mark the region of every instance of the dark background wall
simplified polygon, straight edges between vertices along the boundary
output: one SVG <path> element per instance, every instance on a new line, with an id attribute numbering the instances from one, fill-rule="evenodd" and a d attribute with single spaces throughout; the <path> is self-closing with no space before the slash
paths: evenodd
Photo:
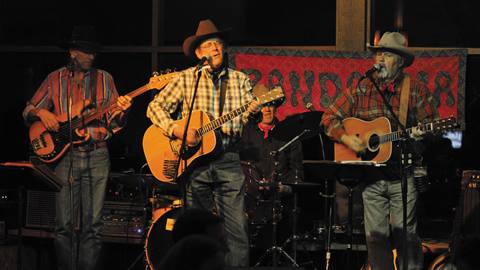
<path id="1" fill-rule="evenodd" d="M 183 56 L 180 47 L 184 39 L 195 32 L 198 21 L 209 17 L 221 28 L 232 27 L 230 46 L 312 46 L 335 45 L 336 2 L 332 0 L 318 1 L 297 0 L 288 2 L 276 1 L 223 1 L 219 0 L 199 1 L 160 1 L 158 6 L 160 21 L 158 25 L 159 45 L 152 47 L 152 1 L 97 1 L 87 0 L 79 2 L 53 1 L 26 1 L 0 0 L 0 55 L 2 70 L 0 118 L 0 138 L 4 145 L 0 153 L 0 162 L 26 159 L 29 153 L 27 131 L 20 116 L 25 104 L 48 73 L 66 63 L 66 54 L 55 46 L 62 40 L 68 39 L 73 25 L 88 24 L 96 26 L 99 40 L 106 48 L 97 58 L 97 66 L 110 72 L 114 77 L 120 94 L 124 94 L 146 83 L 152 71 L 152 50 L 158 50 L 158 69 L 173 68 L 182 69 L 191 64 Z M 402 30 L 408 33 L 410 46 L 443 47 L 480 47 L 480 26 L 476 19 L 477 1 L 465 0 L 452 2 L 445 0 L 427 0 L 423 1 L 403 1 L 404 18 Z M 439 180 L 464 168 L 476 169 L 480 167 L 475 151 L 480 148 L 476 139 L 479 135 L 480 79 L 476 75 L 480 70 L 480 55 L 469 55 L 467 62 L 466 99 L 466 130 L 463 135 L 463 148 L 455 150 L 446 141 L 437 142 L 426 152 L 431 161 Z M 146 106 L 154 94 L 146 94 L 135 99 L 129 120 L 129 125 L 110 141 L 114 169 L 123 170 L 131 168 L 137 171 L 144 162 L 141 145 L 143 134 L 150 123 L 145 116 Z M 396 1 L 372 1 L 372 29 L 381 31 L 396 30 L 394 17 L 398 10 Z M 311 158 L 319 153 L 305 153 Z"/>

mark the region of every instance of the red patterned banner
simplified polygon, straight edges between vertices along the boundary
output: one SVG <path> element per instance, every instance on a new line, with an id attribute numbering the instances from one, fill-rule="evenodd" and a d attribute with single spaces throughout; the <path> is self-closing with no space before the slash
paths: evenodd
<path id="1" fill-rule="evenodd" d="M 314 109 L 322 111 L 347 87 L 355 86 L 366 70 L 372 67 L 373 61 L 369 52 L 359 52 L 355 53 L 302 50 L 252 49 L 230 48 L 230 60 L 235 68 L 249 74 L 253 84 L 262 83 L 270 86 L 281 85 L 285 92 L 287 98 L 285 104 L 278 109 L 278 116 L 280 120 L 290 115 L 307 111 L 307 104 L 311 103 Z M 440 50 L 438 51 L 424 51 L 416 54 L 414 64 L 406 69 L 411 76 L 427 84 L 434 97 L 441 117 L 456 116 L 464 128 L 464 113 L 466 50 Z"/>

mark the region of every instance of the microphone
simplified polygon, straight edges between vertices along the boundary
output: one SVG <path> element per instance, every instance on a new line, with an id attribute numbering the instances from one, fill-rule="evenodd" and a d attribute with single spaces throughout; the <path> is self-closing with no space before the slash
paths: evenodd
<path id="1" fill-rule="evenodd" d="M 371 68 L 365 72 L 365 77 L 371 77 L 373 73 L 380 71 L 383 69 L 383 66 L 379 64 L 374 64 L 372 68 Z"/>
<path id="2" fill-rule="evenodd" d="M 199 60 L 199 61 L 196 67 L 197 70 L 200 70 L 205 67 L 209 67 L 210 65 L 211 59 L 212 61 L 212 57 L 208 55 L 204 56 Z"/>

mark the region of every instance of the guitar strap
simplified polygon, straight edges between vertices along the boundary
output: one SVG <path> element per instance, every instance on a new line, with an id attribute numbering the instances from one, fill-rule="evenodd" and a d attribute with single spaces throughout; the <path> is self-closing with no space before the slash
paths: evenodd
<path id="1" fill-rule="evenodd" d="M 228 80 L 228 74 L 226 74 L 225 77 L 225 79 L 221 80 L 220 98 L 219 111 L 219 116 L 222 116 L 224 104 L 225 102 L 226 91 Z"/>
<path id="2" fill-rule="evenodd" d="M 91 69 L 90 71 L 91 75 L 90 82 L 90 98 L 92 99 L 92 103 L 95 107 L 97 105 L 96 103 L 97 99 L 96 92 L 97 71 L 96 69 Z"/>
<path id="3" fill-rule="evenodd" d="M 399 112 L 399 120 L 401 124 L 405 127 L 406 125 L 407 116 L 409 99 L 410 89 L 410 76 L 406 73 L 405 76 L 402 82 L 401 89 L 400 103 Z"/>

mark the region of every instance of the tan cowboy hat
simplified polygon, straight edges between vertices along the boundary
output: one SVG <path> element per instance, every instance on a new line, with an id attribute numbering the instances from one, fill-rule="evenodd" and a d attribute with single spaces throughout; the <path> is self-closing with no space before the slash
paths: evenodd
<path id="1" fill-rule="evenodd" d="M 231 30 L 230 28 L 220 31 L 217 28 L 210 19 L 200 21 L 195 34 L 187 38 L 183 43 L 183 50 L 184 54 L 188 57 L 197 58 L 194 52 L 200 43 L 205 40 L 210 38 L 215 37 L 225 38 L 226 33 Z"/>
<path id="2" fill-rule="evenodd" d="M 77 49 L 89 53 L 96 53 L 101 49 L 101 45 L 96 41 L 96 32 L 94 26 L 74 26 L 70 39 L 71 40 L 61 42 L 59 45 L 60 48 L 65 49 Z"/>
<path id="3" fill-rule="evenodd" d="M 382 36 L 378 44 L 379 45 L 371 46 L 369 44 L 368 48 L 373 51 L 388 51 L 392 52 L 401 56 L 405 59 L 404 67 L 408 67 L 413 63 L 414 59 L 414 55 L 407 47 L 407 39 L 401 33 L 397 32 L 385 32 Z"/>
<path id="4" fill-rule="evenodd" d="M 263 84 L 260 83 L 255 85 L 252 91 L 255 98 L 256 97 L 260 97 L 268 93 L 268 92 L 272 89 L 267 87 Z M 285 99 L 284 97 L 275 101 L 269 102 L 269 106 L 270 105 L 277 107 L 281 106 L 285 101 Z M 282 90 L 283 92 L 283 89 Z"/>

